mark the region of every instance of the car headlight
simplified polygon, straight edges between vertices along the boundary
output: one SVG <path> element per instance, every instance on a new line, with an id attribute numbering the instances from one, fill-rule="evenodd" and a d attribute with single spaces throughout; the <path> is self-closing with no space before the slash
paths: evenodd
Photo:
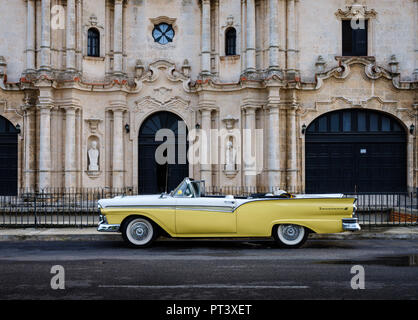
<path id="1" fill-rule="evenodd" d="M 106 216 L 101 214 L 99 217 L 99 224 L 108 224 Z"/>

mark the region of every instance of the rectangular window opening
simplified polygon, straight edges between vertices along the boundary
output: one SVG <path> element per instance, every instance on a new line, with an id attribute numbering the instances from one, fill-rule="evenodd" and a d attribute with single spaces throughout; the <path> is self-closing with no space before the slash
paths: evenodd
<path id="1" fill-rule="evenodd" d="M 342 20 L 342 56 L 368 56 L 368 20 L 356 20 Z"/>

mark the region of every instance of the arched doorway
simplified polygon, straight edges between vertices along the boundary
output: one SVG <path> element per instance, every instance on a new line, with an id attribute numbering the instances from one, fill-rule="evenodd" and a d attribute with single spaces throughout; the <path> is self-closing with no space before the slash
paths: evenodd
<path id="1" fill-rule="evenodd" d="M 377 111 L 361 109 L 347 109 L 327 113 L 314 120 L 306 130 L 305 155 L 305 180 L 307 193 L 360 192 L 404 192 L 407 188 L 407 138 L 405 130 L 400 122 L 390 115 Z"/>
<path id="2" fill-rule="evenodd" d="M 187 156 L 188 145 L 187 138 L 187 129 L 182 119 L 174 113 L 162 111 L 163 112 L 157 112 L 151 115 L 144 121 L 139 130 L 138 151 L 139 173 L 138 178 L 139 194 L 152 194 L 164 192 L 170 192 L 189 174 Z M 175 150 L 174 163 L 172 162 L 161 164 L 157 163 L 155 156 L 158 148 L 163 143 Z M 175 141 L 173 145 L 168 142 L 168 138 L 164 138 L 164 141 L 156 141 L 155 136 L 160 129 L 170 129 L 174 134 Z M 167 158 L 167 149 L 163 154 Z"/>
<path id="3" fill-rule="evenodd" d="M 13 124 L 8 120 L 0 115 L 0 195 L 17 195 L 18 182 L 17 184 L 18 176 L 17 168 L 18 160 L 18 132 Z"/>

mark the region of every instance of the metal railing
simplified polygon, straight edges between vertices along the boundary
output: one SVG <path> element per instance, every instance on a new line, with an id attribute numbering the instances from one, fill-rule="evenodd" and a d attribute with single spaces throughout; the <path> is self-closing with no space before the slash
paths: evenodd
<path id="1" fill-rule="evenodd" d="M 416 225 L 418 221 L 418 200 L 417 193 L 411 193 L 364 193 L 346 194 L 345 196 L 349 197 L 354 196 L 357 200 L 357 214 L 360 224 L 364 226 L 388 226 L 411 225 Z"/>
<path id="2" fill-rule="evenodd" d="M 103 188 L 78 188 L 74 189 L 58 188 L 50 188 L 38 191 L 24 189 L 19 191 L 17 196 L 0 196 L 0 227 L 93 227 L 97 226 L 99 221 L 98 200 L 123 195 L 133 195 L 137 194 L 137 190 L 130 188 L 117 189 Z"/>
<path id="3" fill-rule="evenodd" d="M 0 196 L 0 227 L 94 227 L 98 225 L 99 215 L 97 204 L 99 199 L 123 195 L 138 195 L 138 190 L 134 188 L 113 189 L 107 188 L 89 188 L 71 189 L 51 188 L 38 191 L 24 189 L 19 191 L 17 196 Z M 357 215 L 362 226 L 387 226 L 416 225 L 418 221 L 418 202 L 417 193 L 358 193 L 354 194 L 345 194 L 346 197 L 357 197 Z M 213 186 L 206 189 L 205 195 L 219 195 L 250 196 L 256 194 L 264 194 L 272 191 L 267 188 L 251 188 L 234 186 L 220 187 Z"/>

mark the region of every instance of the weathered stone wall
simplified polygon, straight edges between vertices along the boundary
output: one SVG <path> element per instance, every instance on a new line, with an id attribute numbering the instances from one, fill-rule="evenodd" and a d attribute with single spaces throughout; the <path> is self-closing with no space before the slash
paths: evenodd
<path id="1" fill-rule="evenodd" d="M 0 1 L 0 20 L 6 25 L 0 32 L 0 103 L 0 115 L 21 126 L 22 132 L 19 136 L 19 187 L 138 187 L 138 135 L 141 124 L 152 113 L 162 110 L 173 112 L 184 119 L 190 131 L 198 125 L 202 130 L 219 129 L 230 135 L 239 156 L 236 171 L 219 163 L 225 156 L 225 141 L 209 141 L 212 165 L 190 164 L 190 175 L 195 178 L 204 178 L 212 186 L 278 187 L 299 192 L 305 188 L 304 136 L 301 132 L 302 125 L 308 125 L 322 113 L 345 108 L 368 108 L 388 113 L 401 121 L 408 134 L 408 188 L 416 188 L 418 171 L 416 131 L 409 135 L 411 123 L 417 128 L 417 41 L 418 1 L 414 0 L 246 0 L 242 1 L 196 0 L 88 0 L 43 0 Z M 341 20 L 352 17 L 354 7 L 362 9 L 369 22 L 369 57 L 342 58 Z M 153 26 L 161 22 L 171 23 L 175 32 L 174 41 L 164 45 L 156 43 L 152 36 Z M 96 28 L 100 33 L 100 57 L 87 57 L 87 33 L 89 28 Z M 225 30 L 231 27 L 236 29 L 236 56 L 225 56 Z M 93 143 L 99 151 L 98 171 L 89 170 L 89 151 Z M 263 133 L 261 140 L 246 141 L 244 135 L 245 128 L 260 129 Z M 61 7 L 66 21 L 63 28 L 54 29 L 55 18 L 61 11 L 49 11 L 55 6 Z M 244 156 L 255 153 L 259 155 L 253 167 L 243 166 Z M 232 137 L 237 130 L 239 140 Z M 255 169 L 257 175 L 247 175 Z"/>

